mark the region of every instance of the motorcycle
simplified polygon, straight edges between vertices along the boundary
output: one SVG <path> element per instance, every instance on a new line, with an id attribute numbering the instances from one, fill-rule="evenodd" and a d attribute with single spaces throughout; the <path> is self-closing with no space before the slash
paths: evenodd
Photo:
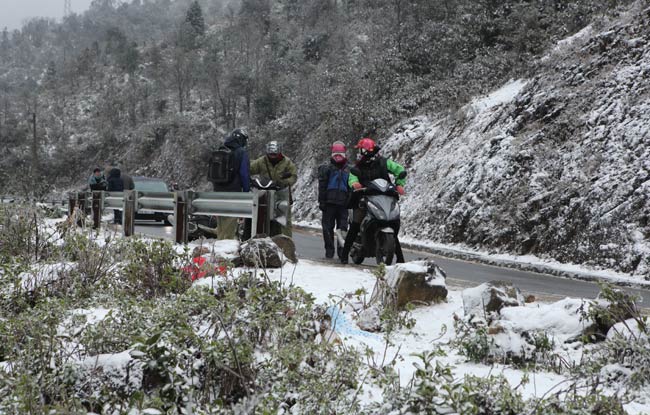
<path id="1" fill-rule="evenodd" d="M 358 191 L 363 193 L 358 204 L 367 211 L 362 221 L 359 233 L 350 251 L 350 256 L 355 264 L 361 264 L 366 257 L 375 257 L 377 264 L 383 263 L 387 265 L 391 264 L 395 255 L 397 235 L 400 225 L 400 209 L 398 201 L 399 195 L 394 185 L 387 180 L 379 178 L 370 182 L 368 187 Z"/>
<path id="2" fill-rule="evenodd" d="M 217 237 L 217 220 L 216 216 L 196 215 L 192 215 L 189 219 L 187 226 L 188 241 L 193 241 L 201 238 L 212 239 Z M 167 221 L 173 226 L 175 226 L 175 218 L 173 214 L 167 215 Z"/>

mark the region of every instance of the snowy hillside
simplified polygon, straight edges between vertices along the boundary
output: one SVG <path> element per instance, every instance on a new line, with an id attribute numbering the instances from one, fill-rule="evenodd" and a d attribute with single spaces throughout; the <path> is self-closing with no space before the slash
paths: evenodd
<path id="1" fill-rule="evenodd" d="M 402 200 L 404 234 L 422 240 L 464 244 L 497 252 L 529 254 L 612 269 L 650 278 L 650 128 L 650 10 L 637 7 L 599 30 L 590 27 L 559 43 L 538 64 L 537 72 L 529 78 L 511 81 L 488 96 L 476 98 L 453 115 L 421 115 L 396 124 L 388 136 L 381 138 L 384 154 L 395 158 L 408 168 L 407 197 Z M 313 192 L 314 182 L 306 178 L 300 185 L 303 196 Z M 305 220 L 313 216 L 314 210 L 299 201 L 299 210 Z"/>

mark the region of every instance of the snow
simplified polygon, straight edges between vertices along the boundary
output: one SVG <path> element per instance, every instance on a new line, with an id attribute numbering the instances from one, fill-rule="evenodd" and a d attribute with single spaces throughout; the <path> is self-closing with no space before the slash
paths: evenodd
<path id="1" fill-rule="evenodd" d="M 479 113 L 510 102 L 521 92 L 528 82 L 529 81 L 520 79 L 518 80 L 511 80 L 499 89 L 493 92 L 487 96 L 482 98 L 476 98 L 471 102 L 470 106 L 475 112 Z"/>
<path id="2" fill-rule="evenodd" d="M 507 307 L 501 310 L 499 323 L 507 322 L 510 323 L 510 328 L 518 332 L 531 331 L 546 332 L 553 333 L 557 341 L 562 342 L 580 335 L 588 322 L 583 321 L 580 311 L 585 305 L 585 301 L 580 299 L 567 298 L 552 304 L 537 304 L 534 306 L 529 306 Z"/>
<path id="3" fill-rule="evenodd" d="M 586 38 L 591 36 L 593 32 L 592 25 L 590 24 L 574 34 L 557 42 L 556 46 L 552 50 L 552 52 L 558 52 L 564 50 L 575 43 L 579 40 L 582 40 Z"/>
<path id="4" fill-rule="evenodd" d="M 296 264 L 285 264 L 282 268 L 265 270 L 269 279 L 300 287 L 313 296 L 317 304 L 324 306 L 331 318 L 333 330 L 345 346 L 368 352 L 369 359 L 376 364 L 387 364 L 393 360 L 402 386 L 407 386 L 416 370 L 417 354 L 430 350 L 435 346 L 443 348 L 447 355 L 436 358 L 440 363 L 453 366 L 453 373 L 458 379 L 467 374 L 482 376 L 501 374 L 514 386 L 520 384 L 525 376 L 530 375 L 530 383 L 522 386 L 521 390 L 525 399 L 544 396 L 568 378 L 562 375 L 541 371 L 531 372 L 500 364 L 486 365 L 471 363 L 449 346 L 449 341 L 455 338 L 454 319 L 464 315 L 463 293 L 450 288 L 446 302 L 414 309 L 411 314 L 415 321 L 414 328 L 397 330 L 389 339 L 382 333 L 372 333 L 361 329 L 357 323 L 356 309 L 349 306 L 359 296 L 358 303 L 367 302 L 375 286 L 376 278 L 370 269 L 306 260 L 302 259 Z M 580 309 L 584 304 L 583 300 L 567 298 L 552 304 L 534 303 L 518 307 L 507 307 L 501 310 L 499 323 L 511 330 L 494 336 L 495 344 L 503 350 L 520 351 L 528 346 L 518 334 L 527 331 L 541 331 L 547 333 L 559 345 L 578 334 L 585 323 L 580 318 Z M 79 362 L 80 367 L 86 370 L 94 381 L 117 381 L 124 378 L 126 369 L 138 351 L 126 350 L 119 353 L 84 357 Z M 71 309 L 66 323 L 59 330 L 60 335 L 65 330 L 82 330 L 86 325 L 99 323 L 110 315 L 110 309 L 100 307 Z M 190 244 L 179 252 L 206 245 L 214 257 L 233 256 L 240 245 L 235 241 L 209 241 Z M 382 390 L 367 380 L 360 391 L 359 397 L 364 404 L 383 400 Z M 412 272 L 427 272 L 426 261 L 416 261 L 387 268 L 387 275 L 398 274 L 400 270 Z M 579 362 L 582 351 L 573 351 L 563 346 L 556 350 L 570 362 Z M 650 410 L 650 405 L 636 400 L 625 407 L 631 414 Z M 47 281 L 47 271 L 54 275 L 71 264 L 51 264 L 39 269 Z M 206 286 L 211 287 L 219 276 L 212 276 L 194 281 L 194 287 Z M 72 320 L 77 317 L 85 318 L 78 327 L 71 327 Z M 133 382 L 141 382 L 141 372 L 132 373 Z M 252 271 L 245 268 L 235 268 L 235 275 Z M 105 235 L 100 232 L 97 240 L 106 240 Z M 444 282 L 444 277 L 437 275 L 434 280 Z M 612 367 L 604 369 L 614 373 L 619 369 Z M 465 292 L 479 291 L 481 286 Z M 616 329 L 622 333 L 622 327 L 617 324 Z M 631 328 L 634 322 L 627 322 Z M 1 367 L 8 367 L 6 361 Z"/>
<path id="5" fill-rule="evenodd" d="M 336 333 L 346 346 L 353 347 L 361 350 L 368 349 L 376 362 L 394 358 L 396 362 L 395 370 L 399 372 L 402 386 L 406 386 L 415 372 L 416 354 L 429 350 L 435 344 L 445 347 L 455 334 L 453 327 L 454 316 L 464 315 L 461 291 L 450 290 L 445 303 L 417 308 L 411 313 L 417 324 L 411 329 L 399 330 L 387 345 L 384 335 L 361 330 L 356 323 L 355 317 L 338 304 L 346 295 L 361 289 L 370 294 L 375 286 L 375 278 L 368 269 L 325 264 L 301 259 L 297 265 L 286 264 L 282 269 L 268 270 L 270 279 L 301 287 L 315 297 L 317 303 L 328 305 L 327 312 L 332 318 L 332 325 Z M 558 339 L 564 338 L 575 331 L 579 325 L 574 312 L 581 300 L 567 299 L 554 305 L 536 304 L 513 308 L 505 319 L 520 329 L 558 330 Z M 507 378 L 511 385 L 518 385 L 527 372 L 501 365 L 487 366 L 464 362 L 465 358 L 452 351 L 447 356 L 437 358 L 441 363 L 453 365 L 455 375 L 459 378 L 466 374 L 482 376 L 501 373 Z M 531 382 L 522 389 L 525 398 L 540 397 L 567 378 L 560 375 L 543 372 L 534 372 Z M 381 391 L 370 385 L 365 385 L 360 395 L 363 402 L 368 403 L 381 400 Z M 387 268 L 388 273 L 399 268 L 418 272 L 427 271 L 420 261 Z M 195 286 L 212 286 L 214 276 L 194 282 Z M 520 347 L 518 342 L 508 346 L 514 349 Z M 565 327 L 561 326 L 563 319 L 569 324 Z M 521 341 L 513 337 L 512 342 Z M 498 341 L 506 343 L 506 338 Z"/>

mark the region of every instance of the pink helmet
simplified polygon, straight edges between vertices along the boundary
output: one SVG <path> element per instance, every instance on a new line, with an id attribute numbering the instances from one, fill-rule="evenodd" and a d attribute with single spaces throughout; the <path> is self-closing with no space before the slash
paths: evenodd
<path id="1" fill-rule="evenodd" d="M 346 151 L 346 147 L 344 143 L 340 141 L 337 141 L 332 144 L 331 149 L 331 158 L 337 163 L 342 163 L 346 161 L 347 160 Z"/>

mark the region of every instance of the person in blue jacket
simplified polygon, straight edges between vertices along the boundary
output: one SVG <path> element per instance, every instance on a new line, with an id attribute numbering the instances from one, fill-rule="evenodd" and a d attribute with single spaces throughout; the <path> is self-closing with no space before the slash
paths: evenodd
<path id="1" fill-rule="evenodd" d="M 318 198 L 319 208 L 322 213 L 322 230 L 324 242 L 326 259 L 333 258 L 335 251 L 335 227 L 344 232 L 347 232 L 348 220 L 348 211 L 347 206 L 350 189 L 348 185 L 348 181 L 350 173 L 346 152 L 346 146 L 342 141 L 337 141 L 332 144 L 330 162 L 322 165 L 318 169 Z M 340 256 L 342 252 L 342 246 L 336 239 L 336 252 Z"/>

